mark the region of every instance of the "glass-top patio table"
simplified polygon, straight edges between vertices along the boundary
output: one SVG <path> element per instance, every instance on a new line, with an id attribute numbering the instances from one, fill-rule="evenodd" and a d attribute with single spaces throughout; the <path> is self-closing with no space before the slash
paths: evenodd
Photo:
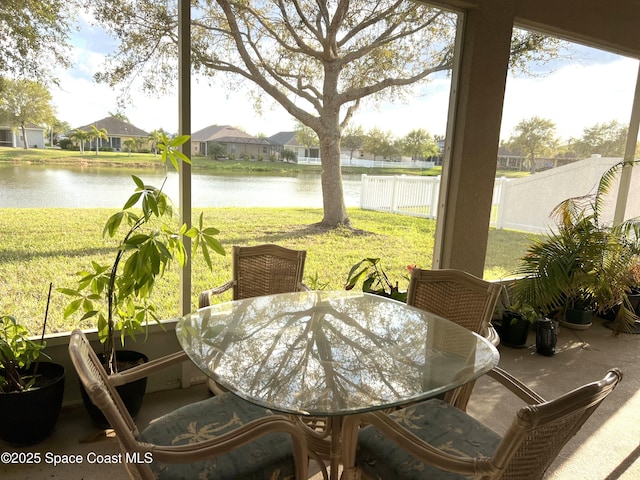
<path id="1" fill-rule="evenodd" d="M 324 419 L 328 428 L 324 434 L 309 430 L 310 448 L 331 461 L 331 477 L 336 476 L 340 458 L 342 418 L 346 415 L 403 405 L 433 397 L 472 381 L 497 365 L 499 358 L 496 348 L 484 338 L 443 318 L 388 298 L 364 293 L 341 291 L 308 291 L 258 297 L 217 304 L 189 314 L 177 322 L 176 331 L 179 343 L 193 362 L 220 385 L 249 402 L 280 412 L 297 415 L 306 426 L 305 417 Z"/>

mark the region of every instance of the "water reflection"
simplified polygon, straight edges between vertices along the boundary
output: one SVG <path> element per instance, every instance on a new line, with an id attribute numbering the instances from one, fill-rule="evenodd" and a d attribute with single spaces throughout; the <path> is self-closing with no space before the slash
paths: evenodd
<path id="1" fill-rule="evenodd" d="M 174 172 L 165 173 L 161 170 L 127 170 L 111 168 L 98 168 L 0 165 L 0 207 L 31 207 L 40 208 L 51 207 L 74 208 L 121 207 L 132 192 L 134 185 L 130 177 L 133 173 L 149 183 L 159 187 L 166 178 L 165 190 L 174 201 L 178 201 L 178 175 Z M 193 207 L 225 207 L 229 206 L 246 207 L 256 206 L 267 207 L 299 207 L 322 208 L 322 195 L 319 174 L 301 174 L 286 177 L 262 175 L 248 176 L 224 176 L 193 173 L 192 177 Z M 360 175 L 344 175 L 343 183 L 346 207 L 359 206 Z"/>

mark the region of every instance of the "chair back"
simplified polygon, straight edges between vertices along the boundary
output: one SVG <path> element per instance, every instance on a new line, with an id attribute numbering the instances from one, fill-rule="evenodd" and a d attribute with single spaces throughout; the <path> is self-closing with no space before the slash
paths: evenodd
<path id="1" fill-rule="evenodd" d="M 488 282 L 464 271 L 452 269 L 440 269 L 428 270 L 417 268 L 413 268 L 407 294 L 407 304 L 438 315 L 487 338 L 491 339 L 492 328 L 490 322 L 503 287 L 496 283 Z M 474 381 L 445 394 L 445 401 L 465 411 L 473 389 Z M 455 352 L 455 345 L 442 345 L 443 349 Z"/>
<path id="2" fill-rule="evenodd" d="M 623 377 L 619 369 L 610 369 L 602 380 L 587 384 L 553 400 L 535 405 L 527 405 L 519 410 L 516 417 L 504 436 L 493 457 L 492 463 L 505 473 L 498 478 L 509 480 L 540 479 L 566 443 L 573 437 L 600 404 L 614 389 Z"/>
<path id="3" fill-rule="evenodd" d="M 83 387 L 94 405 L 100 409 L 115 432 L 123 453 L 137 451 L 139 444 L 137 440 L 139 432 L 135 423 L 114 387 L 110 385 L 107 374 L 101 363 L 83 332 L 75 329 L 71 334 L 69 346 L 70 357 Z M 156 478 L 149 466 L 143 463 L 125 462 L 131 478 L 136 479 L 151 479 Z"/>
<path id="4" fill-rule="evenodd" d="M 492 317 L 502 289 L 499 284 L 485 281 L 461 270 L 445 269 L 426 270 L 413 268 L 407 294 L 407 304 L 411 305 L 443 317 L 483 336 Z"/>
<path id="5" fill-rule="evenodd" d="M 278 245 L 269 244 L 247 247 L 233 246 L 233 300 L 272 294 L 293 292 L 301 290 L 306 256 L 306 251 L 289 249 Z"/>

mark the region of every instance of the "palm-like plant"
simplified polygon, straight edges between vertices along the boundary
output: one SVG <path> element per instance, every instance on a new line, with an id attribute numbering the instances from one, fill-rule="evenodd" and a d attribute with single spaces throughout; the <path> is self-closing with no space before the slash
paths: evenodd
<path id="1" fill-rule="evenodd" d="M 71 133 L 70 137 L 76 141 L 78 143 L 81 154 L 84 154 L 84 145 L 86 141 L 90 139 L 90 133 L 86 131 L 80 129 L 76 129 Z"/>
<path id="2" fill-rule="evenodd" d="M 108 140 L 108 134 L 106 128 L 98 129 L 95 125 L 91 125 L 91 129 L 89 133 L 91 140 L 95 140 L 96 144 L 96 156 L 98 156 L 100 139 Z"/>
<path id="3" fill-rule="evenodd" d="M 632 325 L 638 319 L 628 298 L 631 288 L 629 272 L 640 260 L 640 218 L 633 218 L 616 225 L 609 225 L 603 221 L 602 214 L 605 198 L 623 167 L 634 161 L 623 161 L 611 167 L 602 175 L 595 193 L 588 195 L 566 199 L 554 208 L 551 214 L 558 228 L 557 232 L 551 232 L 530 246 L 515 274 L 521 278 L 516 282 L 514 293 L 517 301 L 535 306 L 543 314 L 562 318 L 567 310 L 581 304 L 593 306 L 599 314 L 615 307 L 619 307 L 614 324 L 614 330 L 622 330 L 627 325 Z"/>
<path id="4" fill-rule="evenodd" d="M 123 145 L 126 149 L 128 152 L 128 156 L 132 156 L 131 155 L 132 150 L 136 147 L 136 141 L 132 138 L 127 138 L 127 139 L 123 141 Z"/>

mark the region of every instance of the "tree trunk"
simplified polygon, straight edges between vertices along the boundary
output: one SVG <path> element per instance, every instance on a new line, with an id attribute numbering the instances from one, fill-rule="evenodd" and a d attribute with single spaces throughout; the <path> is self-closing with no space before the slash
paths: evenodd
<path id="1" fill-rule="evenodd" d="M 23 141 L 24 149 L 28 149 L 28 143 L 25 125 L 24 123 L 25 122 L 21 123 L 21 128 L 23 137 Z"/>
<path id="2" fill-rule="evenodd" d="M 323 131 L 317 132 L 319 138 L 322 167 L 321 182 L 322 188 L 324 216 L 321 225 L 326 227 L 333 228 L 343 225 L 350 226 L 350 221 L 347 215 L 344 199 L 340 160 L 340 133 L 339 128 L 338 117 L 336 114 L 334 125 L 328 126 L 324 125 Z"/>

